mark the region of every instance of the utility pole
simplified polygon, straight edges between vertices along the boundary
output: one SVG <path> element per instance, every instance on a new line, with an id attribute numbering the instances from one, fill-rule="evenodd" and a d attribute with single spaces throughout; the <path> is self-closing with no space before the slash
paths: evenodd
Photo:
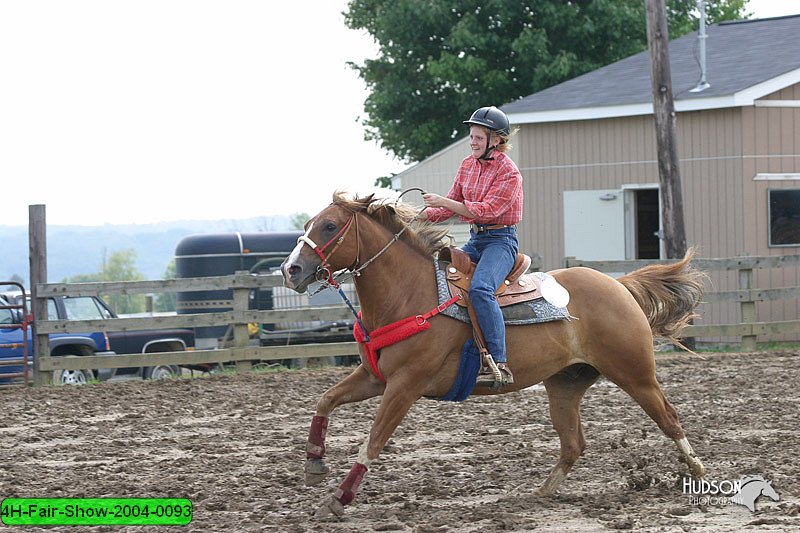
<path id="1" fill-rule="evenodd" d="M 683 206 L 676 134 L 676 121 L 673 98 L 669 57 L 669 43 L 665 4 L 665 0 L 646 0 L 648 44 L 651 62 L 651 76 L 660 186 L 663 205 L 663 227 L 667 258 L 681 258 L 685 255 L 687 248 L 683 212 Z"/>

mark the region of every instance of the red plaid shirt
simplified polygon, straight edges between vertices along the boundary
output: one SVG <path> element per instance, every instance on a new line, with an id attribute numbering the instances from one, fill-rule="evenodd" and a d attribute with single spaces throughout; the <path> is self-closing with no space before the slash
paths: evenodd
<path id="1" fill-rule="evenodd" d="M 460 165 L 453 184 L 447 197 L 465 205 L 469 211 L 476 215 L 474 219 L 469 219 L 460 215 L 461 220 L 465 222 L 494 225 L 498 224 L 513 225 L 518 223 L 522 218 L 523 203 L 522 176 L 515 163 L 504 153 L 496 151 L 493 154 L 494 159 L 486 161 L 482 164 L 471 156 L 466 157 Z M 431 207 L 426 210 L 428 220 L 438 222 L 452 217 L 455 213 L 443 207 Z"/>

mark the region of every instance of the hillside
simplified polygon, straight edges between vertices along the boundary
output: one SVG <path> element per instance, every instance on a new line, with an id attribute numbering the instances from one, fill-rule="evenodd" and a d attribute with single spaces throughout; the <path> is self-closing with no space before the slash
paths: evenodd
<path id="1" fill-rule="evenodd" d="M 146 279 L 161 279 L 179 241 L 189 235 L 201 233 L 233 232 L 284 231 L 292 227 L 288 216 L 275 216 L 233 220 L 182 221 L 153 224 L 86 226 L 49 226 L 47 232 L 48 266 L 48 282 L 58 282 L 69 276 L 95 273 L 99 271 L 105 257 L 116 251 L 133 249 L 137 256 L 136 266 Z M 29 273 L 28 254 L 28 226 L 0 226 L 0 241 L 2 248 L 0 255 L 0 280 L 7 280 L 16 275 L 24 279 L 27 286 Z"/>

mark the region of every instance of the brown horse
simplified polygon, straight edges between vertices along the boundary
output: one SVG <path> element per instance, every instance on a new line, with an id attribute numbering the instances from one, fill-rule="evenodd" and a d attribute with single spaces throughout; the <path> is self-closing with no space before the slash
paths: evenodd
<path id="1" fill-rule="evenodd" d="M 488 388 L 475 389 L 474 394 L 512 393 L 543 381 L 549 398 L 551 420 L 561 440 L 560 459 L 537 493 L 545 495 L 554 493 L 586 446 L 580 418 L 580 402 L 586 390 L 602 375 L 626 391 L 676 444 L 694 476 L 703 477 L 704 468 L 686 438 L 676 412 L 665 397 L 656 378 L 653 335 L 673 339 L 691 318 L 701 298 L 704 274 L 689 267 L 692 252 L 676 264 L 647 266 L 616 280 L 589 268 L 564 269 L 550 272 L 571 295 L 568 312 L 579 320 L 560 320 L 542 324 L 507 327 L 507 356 L 515 375 L 514 384 L 494 392 Z M 406 203 L 390 204 L 371 197 L 348 199 L 336 192 L 331 204 L 308 222 L 296 248 L 282 265 L 285 286 L 303 293 L 315 279 L 334 281 L 330 273 L 347 269 L 353 277 L 360 302 L 363 326 L 367 333 L 409 317 L 418 317 L 438 306 L 433 255 L 444 246 L 444 230 L 415 221 L 416 211 Z M 320 483 L 330 469 L 323 461 L 328 417 L 337 406 L 383 395 L 368 438 L 361 448 L 354 466 L 334 494 L 327 498 L 316 515 L 343 514 L 344 506 L 352 501 L 362 479 L 414 402 L 423 397 L 441 397 L 447 393 L 457 376 L 462 347 L 472 334 L 470 326 L 443 315 L 421 320 L 430 328 L 381 349 L 377 376 L 361 351 L 362 363 L 350 375 L 324 393 L 318 402 L 307 442 L 306 485 Z"/>

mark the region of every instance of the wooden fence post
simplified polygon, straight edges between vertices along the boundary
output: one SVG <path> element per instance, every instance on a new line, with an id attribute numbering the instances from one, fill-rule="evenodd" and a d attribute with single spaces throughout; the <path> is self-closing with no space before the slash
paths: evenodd
<path id="1" fill-rule="evenodd" d="M 29 205 L 29 266 L 31 297 L 31 311 L 34 317 L 34 321 L 32 325 L 33 359 L 33 381 L 35 385 L 46 385 L 52 382 L 52 373 L 39 371 L 40 358 L 50 356 L 49 334 L 38 335 L 36 321 L 48 319 L 46 298 L 39 298 L 37 292 L 37 285 L 47 283 L 47 257 L 46 234 L 46 208 L 44 204 Z"/>
<path id="2" fill-rule="evenodd" d="M 741 301 L 740 307 L 741 311 L 741 319 L 743 324 L 754 323 L 757 321 L 756 302 L 751 300 Z M 753 268 L 745 268 L 738 271 L 738 277 L 739 289 L 748 290 L 752 289 L 753 277 Z M 741 336 L 741 345 L 742 351 L 749 352 L 756 351 L 757 345 L 757 334 Z"/>
<path id="3" fill-rule="evenodd" d="M 249 276 L 248 271 L 236 271 L 235 274 L 236 279 L 233 290 L 233 311 L 243 313 L 248 310 L 250 289 L 246 287 L 242 279 Z M 234 347 L 239 348 L 246 348 L 249 344 L 249 336 L 247 324 L 238 322 L 233 325 L 233 333 Z M 252 362 L 248 360 L 237 360 L 235 363 L 237 372 L 249 371 L 252 367 Z"/>

